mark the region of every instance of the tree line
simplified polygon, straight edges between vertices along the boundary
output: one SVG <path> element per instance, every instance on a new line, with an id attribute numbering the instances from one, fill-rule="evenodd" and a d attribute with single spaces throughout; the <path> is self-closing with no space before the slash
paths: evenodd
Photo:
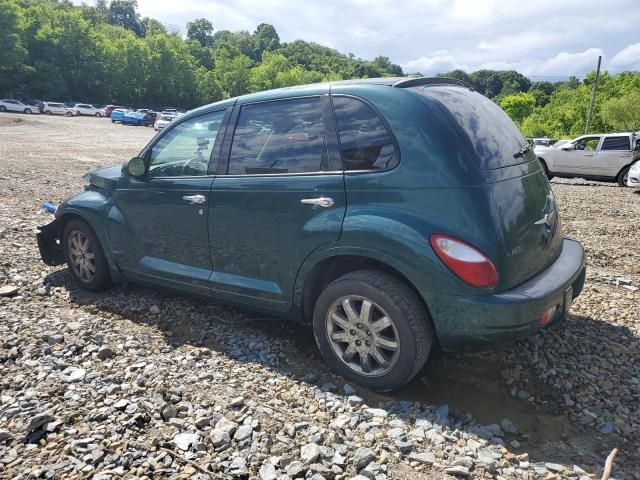
<path id="1" fill-rule="evenodd" d="M 404 75 L 401 68 L 382 55 L 369 62 L 308 41 L 281 42 L 276 29 L 271 25 L 262 22 L 253 32 L 216 30 L 210 20 L 202 18 L 189 21 L 185 38 L 157 20 L 139 15 L 136 0 L 97 0 L 96 5 L 74 5 L 68 0 L 0 0 L 0 96 L 94 103 L 113 103 L 137 106 L 171 106 L 189 108 L 250 92 L 321 81 L 355 78 Z M 518 125 L 526 136 L 570 137 L 584 133 L 587 114 L 595 72 L 590 72 L 583 81 L 573 77 L 561 82 L 533 81 L 515 71 L 480 70 L 472 73 L 455 70 L 441 75 L 462 80 L 500 105 Z M 592 132 L 640 130 L 640 72 L 628 72 L 612 75 L 601 75 L 591 128 Z"/>
<path id="2" fill-rule="evenodd" d="M 581 81 L 574 77 L 559 82 L 541 81 L 533 82 L 516 71 L 502 71 L 482 70 L 469 74 L 459 69 L 441 75 L 462 80 L 500 105 L 518 125 L 526 137 L 536 137 L 570 138 L 584 134 L 585 130 L 592 90 L 596 75 L 595 71 L 591 72 Z M 624 72 L 614 75 L 605 72 L 600 75 L 591 125 L 589 133 L 628 132 L 640 130 L 640 72 Z"/>
<path id="3" fill-rule="evenodd" d="M 186 39 L 169 30 L 157 20 L 139 15 L 136 0 L 98 0 L 96 5 L 74 5 L 66 0 L 0 0 L 0 97 L 40 98 L 56 100 L 135 105 L 172 106 L 189 108 L 253 91 L 335 79 L 401 75 L 402 69 L 382 56 L 366 61 L 314 43 L 298 40 L 288 43 L 281 42 L 274 26 L 265 23 L 258 25 L 254 32 L 215 30 L 210 20 L 202 18 L 188 23 Z"/>

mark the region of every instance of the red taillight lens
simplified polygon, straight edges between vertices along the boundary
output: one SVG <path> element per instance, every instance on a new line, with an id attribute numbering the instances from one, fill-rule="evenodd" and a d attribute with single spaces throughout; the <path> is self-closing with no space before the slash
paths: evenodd
<path id="1" fill-rule="evenodd" d="M 497 285 L 499 278 L 498 274 L 491 260 L 477 249 L 460 240 L 450 236 L 439 234 L 435 234 L 430 237 L 431 245 L 437 255 L 450 270 L 461 279 L 472 286 L 479 288 L 492 288 Z"/>

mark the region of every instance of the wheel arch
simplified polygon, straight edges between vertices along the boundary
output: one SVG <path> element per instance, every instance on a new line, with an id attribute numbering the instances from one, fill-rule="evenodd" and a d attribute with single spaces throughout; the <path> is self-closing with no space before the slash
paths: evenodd
<path id="1" fill-rule="evenodd" d="M 342 251 L 321 257 L 311 265 L 307 264 L 298 275 L 294 292 L 294 306 L 301 316 L 304 323 L 311 323 L 313 316 L 313 310 L 317 299 L 326 286 L 338 278 L 348 273 L 360 270 L 375 270 L 383 272 L 396 278 L 412 290 L 428 313 L 427 321 L 429 321 L 437 343 L 437 333 L 429 307 L 424 297 L 406 272 L 403 272 L 401 267 L 391 260 L 369 251 Z"/>

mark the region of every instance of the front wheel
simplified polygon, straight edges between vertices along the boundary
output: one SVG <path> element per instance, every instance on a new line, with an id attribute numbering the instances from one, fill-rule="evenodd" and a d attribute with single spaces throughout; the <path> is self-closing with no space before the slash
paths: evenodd
<path id="1" fill-rule="evenodd" d="M 0 112 L 6 112 L 6 107 L 2 105 L 0 105 Z"/>
<path id="2" fill-rule="evenodd" d="M 66 112 L 66 116 L 71 117 L 73 115 L 72 112 Z"/>
<path id="3" fill-rule="evenodd" d="M 432 333 L 429 315 L 416 293 L 400 280 L 383 272 L 362 270 L 350 273 L 339 278 L 326 287 L 317 300 L 314 311 L 313 324 L 316 341 L 325 361 L 333 370 L 354 383 L 380 391 L 386 391 L 396 389 L 411 380 L 425 364 L 432 346 Z"/>
<path id="4" fill-rule="evenodd" d="M 49 110 L 46 110 L 45 113 L 46 115 L 50 115 L 53 113 Z"/>
<path id="5" fill-rule="evenodd" d="M 99 118 L 102 117 L 102 114 L 98 112 L 94 115 Z"/>
<path id="6" fill-rule="evenodd" d="M 31 109 L 27 108 L 24 111 L 25 114 L 30 114 L 32 113 Z"/>
<path id="7" fill-rule="evenodd" d="M 84 288 L 93 291 L 104 290 L 110 286 L 111 280 L 107 262 L 100 244 L 93 230 L 84 222 L 80 220 L 71 220 L 64 229 L 63 242 L 65 256 L 69 270 L 76 281 Z"/>
<path id="8" fill-rule="evenodd" d="M 629 174 L 630 166 L 626 166 L 619 174 L 617 180 L 618 185 L 621 187 L 627 187 L 628 176 Z"/>

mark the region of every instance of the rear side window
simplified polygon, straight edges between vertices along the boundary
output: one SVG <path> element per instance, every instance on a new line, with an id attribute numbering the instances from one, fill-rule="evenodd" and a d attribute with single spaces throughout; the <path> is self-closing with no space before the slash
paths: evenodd
<path id="1" fill-rule="evenodd" d="M 630 151 L 630 141 L 629 137 L 625 136 L 620 136 L 616 137 L 606 137 L 603 142 L 601 150 L 607 150 Z"/>
<path id="2" fill-rule="evenodd" d="M 382 170 L 392 168 L 397 165 L 399 158 L 396 147 L 390 134 L 381 118 L 371 106 L 360 100 L 352 97 L 334 96 L 333 103 L 338 131 L 343 162 L 345 170 Z"/>
<path id="3" fill-rule="evenodd" d="M 243 106 L 239 116 L 233 139 L 230 157 L 228 174 L 233 175 L 319 172 L 327 169 L 327 150 L 320 97 L 311 97 L 253 104 Z"/>
<path id="4" fill-rule="evenodd" d="M 534 154 L 526 155 L 517 154 L 527 142 L 517 127 L 504 111 L 497 105 L 486 97 L 476 92 L 460 87 L 439 86 L 437 87 L 421 87 L 411 88 L 414 92 L 435 100 L 443 106 L 453 117 L 455 121 L 468 137 L 469 142 L 464 141 L 470 150 L 476 154 L 480 167 L 484 169 L 493 169 L 511 166 L 527 162 L 535 158 Z"/>

